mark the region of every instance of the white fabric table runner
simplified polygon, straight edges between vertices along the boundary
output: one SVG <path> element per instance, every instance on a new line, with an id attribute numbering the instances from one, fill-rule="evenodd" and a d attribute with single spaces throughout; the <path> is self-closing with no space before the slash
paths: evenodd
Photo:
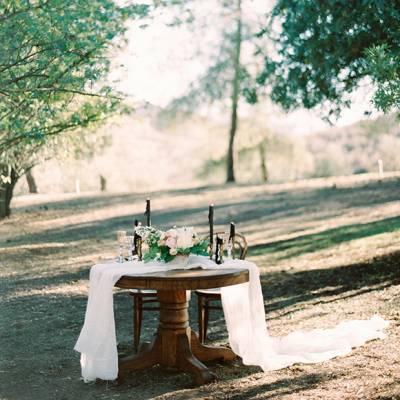
<path id="1" fill-rule="evenodd" d="M 258 365 L 265 371 L 283 368 L 298 362 L 309 363 L 316 363 L 349 353 L 353 347 L 359 346 L 370 340 L 385 337 L 383 330 L 389 323 L 378 316 L 365 320 L 356 320 L 343 322 L 331 329 L 316 329 L 309 331 L 296 331 L 284 337 L 270 337 L 266 328 L 264 305 L 258 267 L 253 263 L 241 260 L 225 260 L 224 264 L 217 265 L 206 257 L 190 256 L 186 269 L 201 267 L 205 269 L 226 268 L 245 268 L 249 270 L 250 279 L 247 283 L 221 288 L 222 303 L 229 336 L 229 342 L 233 351 L 242 358 L 244 365 Z M 113 289 L 116 282 L 124 275 L 137 275 L 174 269 L 182 269 L 182 266 L 159 263 L 128 262 L 123 263 L 110 262 L 93 266 L 90 272 L 89 294 L 84 325 L 74 349 L 81 353 L 81 361 L 82 375 L 85 382 L 92 381 L 98 378 L 105 380 L 115 380 L 118 374 L 118 361 L 113 304 Z"/>

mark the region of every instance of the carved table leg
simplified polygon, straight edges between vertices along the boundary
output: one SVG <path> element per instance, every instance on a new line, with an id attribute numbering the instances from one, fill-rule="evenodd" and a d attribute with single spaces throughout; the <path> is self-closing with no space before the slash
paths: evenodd
<path id="1" fill-rule="evenodd" d="M 191 331 L 191 348 L 193 353 L 195 357 L 202 361 L 209 361 L 218 359 L 222 359 L 226 361 L 234 360 L 236 358 L 236 354 L 230 349 L 226 347 L 218 347 L 208 346 L 201 344 L 197 335 L 194 331 Z"/>
<path id="2" fill-rule="evenodd" d="M 216 378 L 201 361 L 205 361 L 217 359 L 231 360 L 235 358 L 235 354 L 230 349 L 221 347 L 211 347 L 200 344 L 198 337 L 189 327 L 188 314 L 188 303 L 186 297 L 186 290 L 177 290 L 173 291 L 159 290 L 158 295 L 160 306 L 160 322 L 156 338 L 152 345 L 135 355 L 122 358 L 119 363 L 119 374 L 118 381 L 120 382 L 123 378 L 124 373 L 129 370 L 136 370 L 146 368 L 158 363 L 165 366 L 177 368 L 193 375 L 196 383 L 201 384 L 208 383 Z"/>
<path id="3" fill-rule="evenodd" d="M 176 367 L 185 372 L 191 373 L 194 377 L 196 383 L 203 384 L 212 381 L 215 377 L 204 364 L 193 355 L 191 349 L 191 331 L 189 327 L 188 304 L 185 289 L 178 291 L 158 291 L 158 295 L 160 303 L 160 320 L 159 333 L 162 339 L 162 345 L 161 364 Z"/>
<path id="4" fill-rule="evenodd" d="M 216 376 L 210 372 L 206 366 L 193 355 L 191 350 L 189 341 L 187 335 L 181 335 L 178 339 L 179 352 L 178 355 L 178 364 L 181 370 L 188 372 L 194 375 L 194 379 L 196 383 L 201 384 L 207 383 L 212 381 L 216 379 Z"/>
<path id="5" fill-rule="evenodd" d="M 125 373 L 130 370 L 138 370 L 150 367 L 158 363 L 161 344 L 161 339 L 158 335 L 153 343 L 145 350 L 137 354 L 135 354 L 121 358 L 119 361 L 118 382 L 121 383 L 123 379 Z"/>

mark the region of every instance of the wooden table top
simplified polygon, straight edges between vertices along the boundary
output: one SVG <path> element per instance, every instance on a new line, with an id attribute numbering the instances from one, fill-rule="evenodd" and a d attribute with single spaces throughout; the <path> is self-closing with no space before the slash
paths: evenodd
<path id="1" fill-rule="evenodd" d="M 226 269 L 199 269 L 176 270 L 164 271 L 128 276 L 122 276 L 115 284 L 116 287 L 128 289 L 132 288 L 143 289 L 168 290 L 189 290 L 204 289 L 228 286 L 248 282 L 249 278 L 249 273 L 247 269 L 234 268 Z"/>

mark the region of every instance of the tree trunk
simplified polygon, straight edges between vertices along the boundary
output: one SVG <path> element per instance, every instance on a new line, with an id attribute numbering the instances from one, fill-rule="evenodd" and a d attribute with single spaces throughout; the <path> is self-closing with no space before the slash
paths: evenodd
<path id="1" fill-rule="evenodd" d="M 29 193 L 38 193 L 38 190 L 35 179 L 31 171 L 31 169 L 29 169 L 26 173 L 26 178 L 29 190 Z"/>
<path id="2" fill-rule="evenodd" d="M 266 154 L 265 142 L 266 141 L 262 140 L 259 145 L 260 162 L 261 174 L 263 182 L 267 182 L 268 180 L 268 172 L 266 164 L 266 158 L 265 154 Z"/>
<path id="3" fill-rule="evenodd" d="M 227 158 L 227 182 L 235 182 L 234 165 L 234 141 L 237 129 L 237 115 L 240 85 L 240 58 L 242 39 L 242 31 L 241 8 L 241 0 L 237 0 L 237 22 L 235 40 L 235 44 L 233 56 L 234 68 L 234 74 L 232 82 L 232 97 L 231 120 L 229 136 L 229 140 Z"/>
<path id="4" fill-rule="evenodd" d="M 14 169 L 11 169 L 9 177 L 10 177 L 10 181 L 0 183 L 0 219 L 4 219 L 6 217 L 10 216 L 11 212 L 10 204 L 12 199 L 13 193 L 14 188 L 19 178 L 19 177 Z"/>
<path id="5" fill-rule="evenodd" d="M 105 192 L 107 190 L 106 187 L 107 183 L 106 178 L 102 175 L 100 175 L 100 188 L 101 192 Z"/>

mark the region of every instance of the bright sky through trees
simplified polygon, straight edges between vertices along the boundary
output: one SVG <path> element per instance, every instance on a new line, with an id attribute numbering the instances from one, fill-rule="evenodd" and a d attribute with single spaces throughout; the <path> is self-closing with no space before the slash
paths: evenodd
<path id="1" fill-rule="evenodd" d="M 200 39 L 185 26 L 172 28 L 165 25 L 165 12 L 161 17 L 153 19 L 147 28 L 139 28 L 141 22 L 130 21 L 131 26 L 127 35 L 129 42 L 122 52 L 115 57 L 115 66 L 123 64 L 123 67 L 112 74 L 111 79 L 118 79 L 117 88 L 136 99 L 147 101 L 156 105 L 164 106 L 175 97 L 182 95 L 193 80 L 207 68 L 206 56 L 196 54 L 198 46 L 195 39 Z M 274 108 L 273 115 L 269 120 L 279 130 L 289 130 L 294 133 L 300 134 L 327 129 L 327 125 L 320 117 L 316 111 L 299 110 L 288 114 L 276 113 L 277 106 L 265 105 L 266 108 Z M 370 110 L 368 84 L 353 94 L 354 103 L 351 109 L 343 110 L 343 114 L 337 124 L 341 126 L 353 123 L 364 117 L 364 110 Z M 253 7 L 258 12 L 262 14 L 265 2 L 256 0 Z M 213 42 L 213 31 L 211 23 L 208 36 L 204 38 L 204 42 Z M 246 106 L 242 111 L 247 112 Z M 202 12 L 208 12 L 204 8 Z"/>

